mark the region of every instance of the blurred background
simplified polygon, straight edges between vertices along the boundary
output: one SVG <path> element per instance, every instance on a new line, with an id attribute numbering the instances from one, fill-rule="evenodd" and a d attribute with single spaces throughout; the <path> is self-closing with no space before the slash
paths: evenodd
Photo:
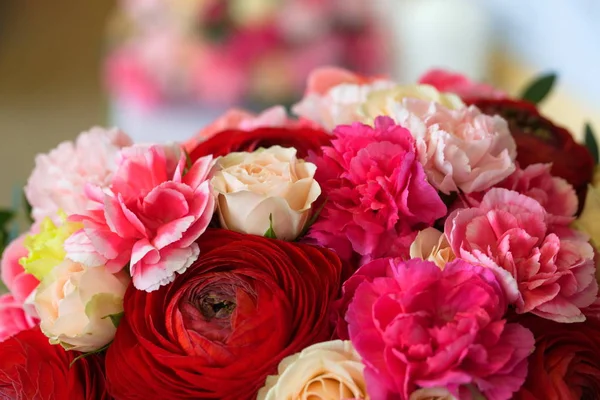
<path id="1" fill-rule="evenodd" d="M 600 2 L 596 0 L 569 2 L 562 0 L 311 0 L 149 0 L 94 1 L 54 0 L 50 3 L 31 0 L 1 0 L 0 9 L 0 208 L 12 204 L 15 189 L 23 186 L 33 166 L 35 156 L 95 125 L 106 126 L 118 125 L 138 141 L 186 138 L 229 107 L 236 106 L 255 111 L 277 103 L 289 105 L 301 96 L 307 72 L 317 65 L 339 65 L 367 74 L 387 74 L 402 82 L 412 82 L 429 67 L 444 67 L 499 86 L 515 95 L 534 77 L 545 72 L 556 72 L 560 79 L 551 96 L 544 103 L 541 110 L 580 137 L 587 120 L 600 132 L 600 80 L 596 79 L 600 59 Z"/>

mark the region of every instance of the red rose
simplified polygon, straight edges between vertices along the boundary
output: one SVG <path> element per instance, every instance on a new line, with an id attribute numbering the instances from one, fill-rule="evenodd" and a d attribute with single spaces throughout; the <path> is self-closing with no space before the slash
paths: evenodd
<path id="1" fill-rule="evenodd" d="M 276 145 L 284 147 L 293 147 L 297 149 L 297 154 L 298 158 L 306 158 L 310 151 L 320 153 L 321 146 L 329 145 L 331 138 L 329 134 L 323 130 L 316 128 L 304 127 L 282 128 L 276 128 L 268 127 L 248 131 L 238 130 L 226 130 L 211 137 L 205 141 L 199 144 L 190 152 L 190 156 L 193 161 L 205 155 L 223 156 L 232 152 L 253 151 L 258 148 L 263 147 L 270 147 Z"/>
<path id="2" fill-rule="evenodd" d="M 519 319 L 520 323 L 531 330 L 536 338 L 535 351 L 529 358 L 528 376 L 520 391 L 515 395 L 514 400 L 561 400 L 598 399 L 600 395 L 600 322 L 590 319 L 582 323 L 567 324 L 559 323 L 536 317 Z"/>
<path id="3" fill-rule="evenodd" d="M 121 322 L 115 338 L 107 353 L 106 366 L 109 392 L 118 399 L 253 399 L 268 375 L 274 373 L 281 359 L 310 345 L 330 338 L 334 329 L 326 315 L 329 307 L 340 291 L 342 268 L 339 258 L 330 250 L 217 229 L 207 231 L 199 240 L 200 257 L 184 274 L 178 275 L 170 285 L 149 293 L 129 288 L 124 301 L 125 315 Z"/>
<path id="4" fill-rule="evenodd" d="M 45 335 L 40 331 L 39 326 L 22 332 L 0 344 L 0 398 L 4 399 L 41 400 L 87 399 L 94 400 L 110 399 L 105 389 L 104 374 L 100 357 L 92 355 L 79 359 L 70 366 L 71 362 L 81 353 L 65 351 L 60 345 L 51 345 Z"/>
<path id="5" fill-rule="evenodd" d="M 540 115 L 535 105 L 528 102 L 505 99 L 499 100 L 480 99 L 472 103 L 481 109 L 484 113 L 492 115 L 499 114 L 509 122 L 509 127 L 517 145 L 517 160 L 521 168 L 538 163 L 553 163 L 551 173 L 568 181 L 576 189 L 582 207 L 588 183 L 592 181 L 594 166 L 594 160 L 586 148 L 575 141 L 569 131 L 555 125 L 549 120 Z"/>

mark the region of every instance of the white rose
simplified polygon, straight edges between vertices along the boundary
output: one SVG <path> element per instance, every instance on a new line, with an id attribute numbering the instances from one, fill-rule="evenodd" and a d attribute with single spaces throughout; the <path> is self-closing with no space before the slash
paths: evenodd
<path id="1" fill-rule="evenodd" d="M 284 240 L 294 240 L 302 231 L 310 216 L 311 206 L 321 193 L 320 185 L 314 179 L 316 165 L 296 159 L 296 149 L 274 146 L 267 149 L 261 148 L 251 153 L 245 152 L 234 152 L 218 159 L 216 171 L 212 179 L 212 183 L 217 199 L 219 217 L 223 228 L 254 235 L 264 235 L 270 227 L 270 218 L 277 238 Z"/>
<path id="2" fill-rule="evenodd" d="M 125 272 L 114 274 L 108 272 L 104 266 L 93 267 L 89 268 L 69 260 L 65 260 L 46 275 L 36 291 L 34 303 L 41 322 L 40 327 L 44 334 L 49 337 L 51 344 L 61 344 L 65 349 L 86 352 L 98 350 L 112 341 L 116 332 L 116 328 L 110 316 L 115 316 L 123 312 L 123 298 L 130 279 Z"/>
<path id="3" fill-rule="evenodd" d="M 429 227 L 419 232 L 410 247 L 410 258 L 420 258 L 434 263 L 441 269 L 443 269 L 447 263 L 455 259 L 455 256 L 445 235 L 441 232 L 434 228 Z"/>
<path id="4" fill-rule="evenodd" d="M 363 373 L 364 367 L 359 356 L 354 349 L 350 341 L 335 340 L 316 344 L 311 346 L 296 354 L 282 360 L 278 368 L 278 375 L 268 377 L 265 386 L 259 390 L 257 400 L 334 399 L 368 399 Z"/>

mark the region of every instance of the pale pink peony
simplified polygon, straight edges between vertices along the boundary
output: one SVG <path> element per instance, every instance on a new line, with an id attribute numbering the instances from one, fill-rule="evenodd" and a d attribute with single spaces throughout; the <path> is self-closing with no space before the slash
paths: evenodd
<path id="1" fill-rule="evenodd" d="M 182 273 L 197 259 L 200 250 L 195 242 L 208 226 L 215 208 L 215 202 L 208 178 L 213 162 L 210 156 L 200 158 L 186 171 L 186 156 L 179 148 L 154 145 L 150 146 L 133 146 L 122 150 L 118 158 L 118 166 L 110 188 L 103 190 L 98 187 L 88 187 L 87 193 L 90 200 L 94 201 L 95 207 L 84 214 L 72 216 L 70 220 L 83 222 L 84 228 L 71 236 L 65 243 L 68 258 L 90 267 L 105 265 L 112 272 L 116 272 L 129 263 L 134 285 L 138 289 L 151 291 L 172 281 L 177 273 Z"/>
<path id="2" fill-rule="evenodd" d="M 534 348 L 534 338 L 530 331 L 517 324 L 508 323 L 503 318 L 506 308 L 506 301 L 501 285 L 491 270 L 459 260 L 447 264 L 443 271 L 429 261 L 414 259 L 403 262 L 398 259 L 380 259 L 364 266 L 356 273 L 363 277 L 360 282 L 354 282 L 351 295 L 352 299 L 345 315 L 351 340 L 363 360 L 368 391 L 372 399 L 407 399 L 417 388 L 444 388 L 457 397 L 462 385 L 473 385 L 489 400 L 507 400 L 524 382 L 527 372 L 527 358 Z M 343 289 L 348 291 L 348 282 Z"/>
<path id="3" fill-rule="evenodd" d="M 363 262 L 383 256 L 408 256 L 408 250 L 419 230 L 431 225 L 446 214 L 446 208 L 435 189 L 428 183 L 422 167 L 416 157 L 413 138 L 407 130 L 394 124 L 390 118 L 381 117 L 376 119 L 374 128 L 360 123 L 336 128 L 331 147 L 323 147 L 323 155 L 310 160 L 317 165 L 316 177 L 322 189 L 323 196 L 327 201 L 318 219 L 309 232 L 309 237 L 321 246 L 334 249 L 342 259 L 349 260 L 358 254 Z"/>
<path id="4" fill-rule="evenodd" d="M 479 207 L 454 210 L 446 220 L 445 233 L 455 254 L 470 262 L 480 264 L 493 270 L 502 282 L 509 301 L 515 305 L 517 313 L 532 313 L 541 317 L 564 323 L 585 321 L 585 317 L 581 310 L 594 302 L 599 288 L 595 278 L 594 251 L 586 239 L 573 233 L 557 235 L 549 230 L 549 217 L 539 202 L 532 198 L 503 188 L 494 188 L 485 195 Z"/>
<path id="5" fill-rule="evenodd" d="M 472 81 L 467 77 L 461 74 L 441 69 L 432 69 L 419 78 L 419 83 L 431 85 L 440 91 L 454 93 L 464 99 L 500 99 L 507 98 L 507 94 L 489 85 Z"/>
<path id="6" fill-rule="evenodd" d="M 499 116 L 488 116 L 473 106 L 452 110 L 440 104 L 413 98 L 405 98 L 391 107 L 390 114 L 398 124 L 408 129 L 415 138 L 418 155 L 431 183 L 441 191 L 447 194 L 460 190 L 465 193 L 481 191 L 491 187 L 510 175 L 515 169 L 516 145 L 508 128 L 507 122 Z"/>
<path id="7" fill-rule="evenodd" d="M 20 236 L 9 244 L 4 250 L 0 264 L 1 278 L 16 302 L 23 304 L 38 285 L 39 281 L 32 275 L 25 272 L 23 267 L 18 261 L 23 257 L 27 257 L 28 252 L 23 243 L 26 236 L 25 234 Z"/>
<path id="8" fill-rule="evenodd" d="M 12 294 L 0 295 L 0 343 L 22 331 L 34 327 L 37 323 L 36 319 L 27 314 L 23 308 L 23 303 L 15 299 Z"/>
<path id="9" fill-rule="evenodd" d="M 116 167 L 116 155 L 121 148 L 132 144 L 131 139 L 122 132 L 116 129 L 108 130 L 96 127 L 80 134 L 74 142 L 69 141 L 61 143 L 58 147 L 46 154 L 41 154 L 36 157 L 36 164 L 25 188 L 25 194 L 32 207 L 32 216 L 37 222 L 48 216 L 58 222 L 57 212 L 61 210 L 67 214 L 83 213 L 91 203 L 84 193 L 84 186 L 89 183 L 101 187 L 109 186 L 112 174 Z"/>

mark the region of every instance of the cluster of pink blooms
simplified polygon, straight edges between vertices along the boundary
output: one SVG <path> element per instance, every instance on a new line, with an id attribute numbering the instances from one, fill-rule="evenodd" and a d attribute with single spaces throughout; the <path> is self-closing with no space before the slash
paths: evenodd
<path id="1" fill-rule="evenodd" d="M 25 189 L 35 222 L 29 234 L 12 243 L 2 257 L 2 278 L 11 293 L 0 297 L 0 342 L 38 325 L 53 343 L 75 351 L 104 350 L 119 329 L 105 328 L 102 321 L 123 311 L 131 326 L 128 303 L 139 293 L 175 293 L 184 283 L 172 284 L 200 262 L 211 238 L 213 228 L 293 242 L 283 255 L 314 247 L 328 251 L 315 266 L 340 265 L 339 285 L 326 287 L 338 296 L 321 318 L 300 304 L 277 304 L 277 292 L 247 289 L 250 281 L 235 280 L 237 253 L 232 251 L 215 262 L 227 272 L 209 271 L 203 285 L 224 280 L 229 303 L 240 302 L 230 318 L 207 324 L 198 320 L 205 309 L 194 310 L 195 291 L 173 296 L 192 296 L 184 311 L 173 311 L 173 302 L 164 313 L 168 329 L 191 317 L 185 346 L 167 343 L 175 338 L 159 331 L 162 346 L 178 355 L 201 342 L 218 342 L 219 352 L 211 355 L 215 363 L 229 363 L 240 350 L 227 348 L 229 341 L 244 342 L 244 337 L 225 337 L 229 326 L 243 326 L 249 342 L 260 343 L 269 320 L 240 307 L 242 292 L 256 308 L 273 303 L 325 321 L 331 320 L 331 338 L 349 342 L 342 352 L 332 343 L 293 354 L 278 352 L 278 367 L 247 387 L 264 387 L 257 393 L 260 399 L 305 398 L 331 398 L 331 388 L 318 379 L 333 381 L 339 398 L 384 399 L 510 399 L 519 394 L 531 374 L 530 361 L 539 336 L 519 321 L 525 317 L 569 326 L 597 317 L 598 288 L 594 250 L 585 234 L 571 227 L 579 209 L 576 192 L 566 180 L 552 175 L 549 163 L 520 166 L 516 161 L 518 150 L 506 120 L 465 103 L 467 98 L 502 99 L 505 93 L 439 70 L 425 76 L 421 84 L 408 87 L 384 79 L 368 78 L 332 68 L 313 72 L 304 98 L 293 108 L 301 119 L 290 118 L 278 107 L 258 116 L 234 109 L 185 144 L 133 144 L 121 131 L 96 128 L 36 159 L 36 166 Z M 114 382 L 114 356 L 107 356 L 108 393 L 115 398 L 127 398 Z M 195 366 L 179 368 L 189 394 Z M 272 268 L 285 289 L 287 273 L 275 270 L 284 256 L 279 254 Z M 112 279 L 97 276 L 92 284 L 84 278 L 88 269 L 101 271 Z M 85 312 L 83 328 L 58 319 L 65 314 L 76 320 Z M 52 256 L 59 259 L 58 267 L 39 273 Z M 93 296 L 109 296 L 106 304 L 95 305 Z M 62 237 L 47 227 L 71 229 Z M 296 255 L 309 264 L 313 261 L 309 252 Z M 244 265 L 243 275 L 263 279 Z M 157 310 L 141 308 L 139 320 Z M 98 320 L 93 317 L 96 309 L 107 310 Z M 145 305 L 160 308 L 158 299 Z M 39 248 L 51 247 L 51 257 Z M 295 336 L 311 330 L 305 326 Z M 230 316 L 219 308 L 215 314 Z"/>
<path id="2" fill-rule="evenodd" d="M 105 80 L 109 91 L 116 98 L 143 108 L 151 108 L 163 104 L 186 102 L 219 108 L 241 103 L 252 104 L 268 104 L 293 101 L 302 92 L 305 80 L 312 69 L 324 65 L 342 65 L 362 73 L 381 71 L 386 65 L 385 49 L 381 47 L 383 32 L 375 17 L 376 10 L 369 0 L 288 0 L 282 1 L 262 0 L 254 1 L 234 0 L 182 1 L 160 0 L 121 0 L 114 20 L 111 48 L 105 62 Z"/>

